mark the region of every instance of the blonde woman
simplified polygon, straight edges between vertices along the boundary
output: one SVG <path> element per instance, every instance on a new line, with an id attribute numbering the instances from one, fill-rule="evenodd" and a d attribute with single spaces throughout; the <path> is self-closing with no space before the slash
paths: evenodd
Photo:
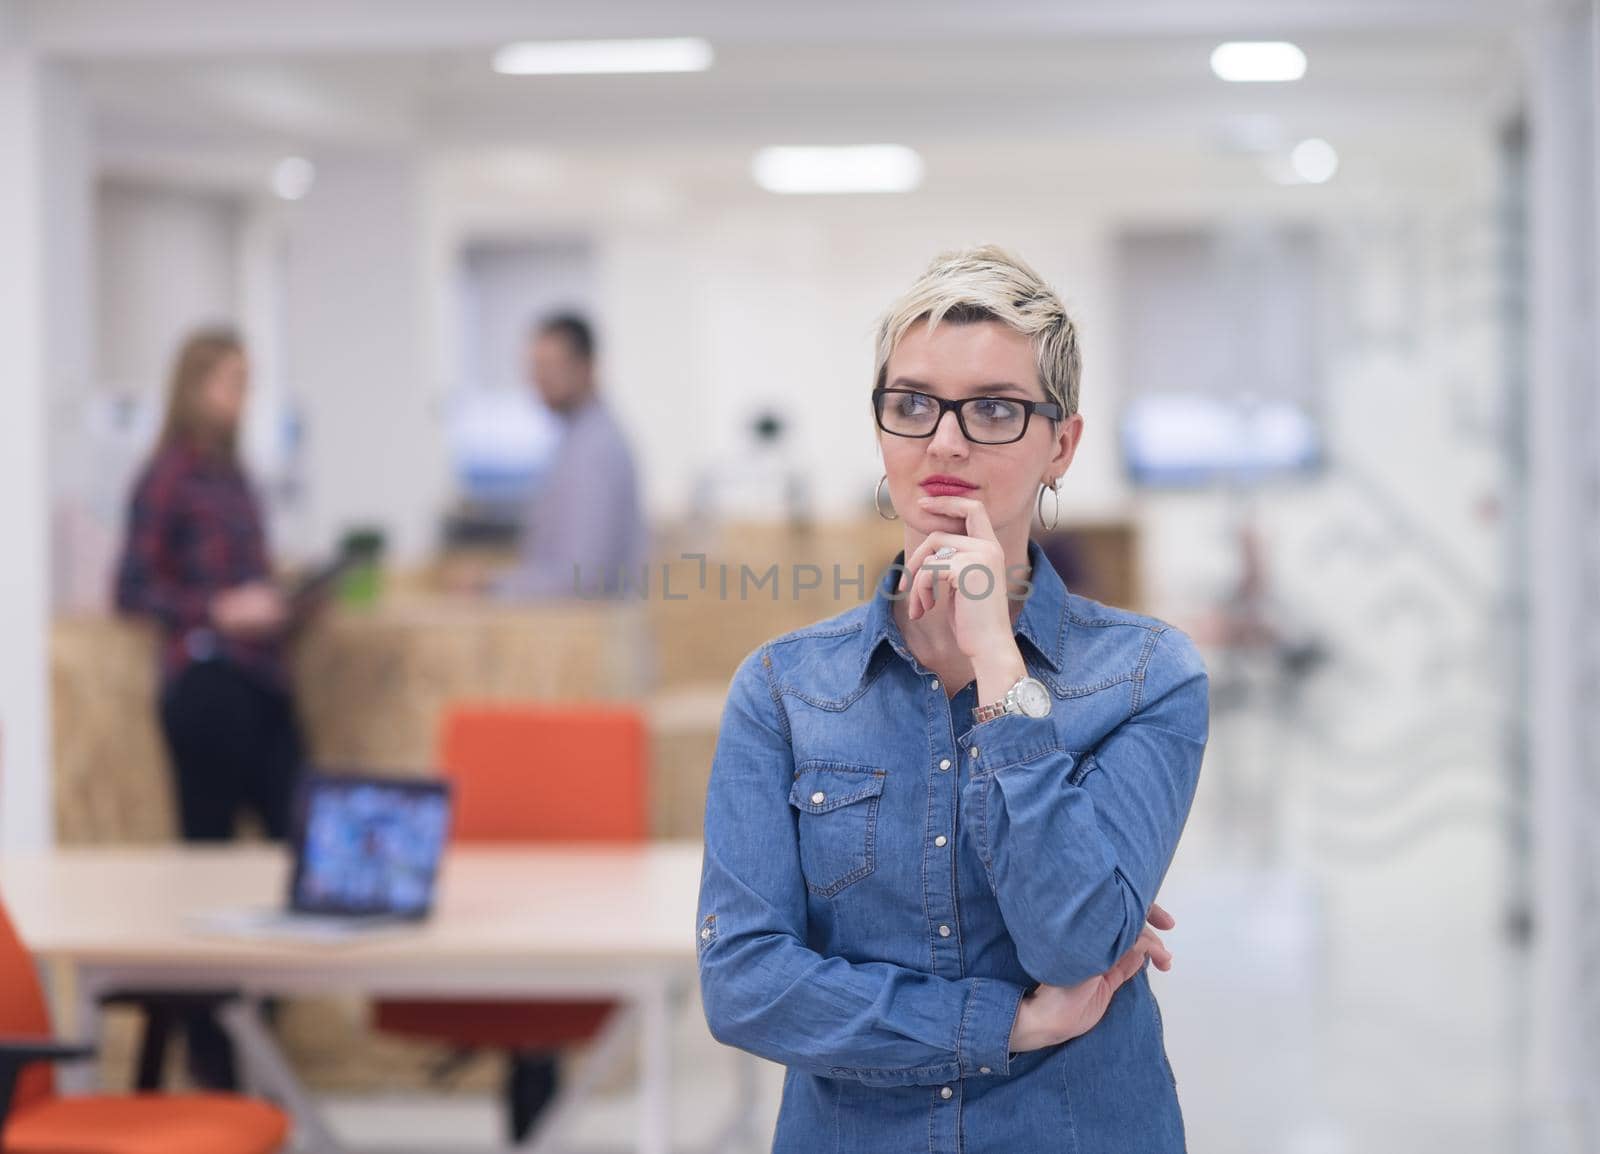
<path id="1" fill-rule="evenodd" d="M 715 1038 L 788 1066 L 773 1150 L 817 1153 L 1069 1151 L 1167 1154 L 1185 1148 L 1182 1120 L 1145 963 L 1171 965 L 1156 930 L 1173 925 L 1155 901 L 1193 798 L 1208 728 L 1207 674 L 1189 638 L 1161 621 L 1071 595 L 1028 535 L 1036 510 L 1047 520 L 1082 435 L 1077 334 L 1058 296 L 1023 261 L 995 248 L 939 257 L 879 325 L 872 404 L 884 466 L 879 513 L 902 520 L 905 546 L 865 604 L 765 644 L 742 663 L 731 684 L 709 786 L 697 934 L 703 1007 Z"/>

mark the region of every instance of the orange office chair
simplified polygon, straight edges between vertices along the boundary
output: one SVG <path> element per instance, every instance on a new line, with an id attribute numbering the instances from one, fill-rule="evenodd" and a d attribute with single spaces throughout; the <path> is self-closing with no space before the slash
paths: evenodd
<path id="1" fill-rule="evenodd" d="M 648 837 L 647 739 L 642 716 L 633 708 L 604 704 L 459 707 L 447 716 L 442 727 L 440 763 L 453 785 L 453 842 L 476 845 L 564 842 L 639 843 Z M 544 1096 L 553 1090 L 554 1050 L 596 1037 L 616 1007 L 613 1001 L 538 1000 L 503 1003 L 386 1000 L 375 1006 L 375 1025 L 379 1030 L 445 1042 L 461 1050 L 494 1049 L 512 1053 L 506 1091 L 510 1137 L 520 1143 L 534 1123 Z"/>
<path id="2" fill-rule="evenodd" d="M 287 1115 L 269 1104 L 232 1094 L 57 1096 L 49 1063 L 93 1057 L 93 1049 L 52 1041 L 46 1008 L 32 960 L 0 903 L 0 1154 L 272 1154 L 283 1146 L 290 1126 Z"/>

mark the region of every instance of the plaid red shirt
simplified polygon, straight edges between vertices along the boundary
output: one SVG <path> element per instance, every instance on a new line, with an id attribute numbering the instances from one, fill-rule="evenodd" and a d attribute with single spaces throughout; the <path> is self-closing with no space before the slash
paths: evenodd
<path id="1" fill-rule="evenodd" d="M 154 618 L 164 630 L 161 660 L 164 681 L 170 683 L 194 661 L 223 658 L 277 689 L 288 686 L 281 641 L 246 641 L 224 636 L 213 627 L 209 611 L 212 597 L 225 590 L 270 577 L 259 507 L 238 464 L 179 444 L 159 449 L 136 483 L 129 509 L 126 541 L 116 578 L 115 603 L 121 612 Z"/>

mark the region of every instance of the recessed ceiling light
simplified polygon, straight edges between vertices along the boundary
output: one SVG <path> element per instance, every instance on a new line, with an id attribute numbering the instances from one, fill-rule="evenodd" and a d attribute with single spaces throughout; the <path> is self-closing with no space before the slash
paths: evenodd
<path id="1" fill-rule="evenodd" d="M 1293 43 L 1280 41 L 1241 41 L 1221 43 L 1213 51 L 1209 60 L 1215 76 L 1230 82 L 1285 82 L 1299 80 L 1306 71 L 1307 61 L 1304 52 Z"/>
<path id="2" fill-rule="evenodd" d="M 1336 173 L 1339 162 L 1337 152 L 1328 142 L 1319 138 L 1309 138 L 1298 143 L 1290 154 L 1290 163 L 1297 176 L 1308 183 L 1324 183 Z"/>
<path id="3" fill-rule="evenodd" d="M 758 185 L 771 192 L 789 194 L 884 193 L 912 191 L 920 185 L 924 169 L 922 158 L 911 148 L 900 145 L 860 145 L 833 147 L 811 146 L 775 146 L 759 149 L 752 161 L 752 175 Z"/>
<path id="4" fill-rule="evenodd" d="M 274 167 L 272 178 L 272 187 L 277 196 L 285 200 L 298 201 L 308 193 L 315 179 L 315 167 L 310 161 L 302 157 L 292 156 L 281 159 Z"/>
<path id="5" fill-rule="evenodd" d="M 708 69 L 714 59 L 710 43 L 700 38 L 659 38 L 649 39 L 538 41 L 518 42 L 503 46 L 495 53 L 493 65 L 496 72 L 509 75 L 559 75 L 693 72 Z"/>

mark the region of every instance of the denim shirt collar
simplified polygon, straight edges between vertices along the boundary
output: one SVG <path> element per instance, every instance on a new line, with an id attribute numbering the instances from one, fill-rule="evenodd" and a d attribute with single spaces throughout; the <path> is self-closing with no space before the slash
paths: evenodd
<path id="1" fill-rule="evenodd" d="M 1029 644 L 1038 658 L 1056 674 L 1062 671 L 1066 626 L 1066 586 L 1037 542 L 1030 538 L 1028 544 L 1031 588 L 1015 626 L 1015 636 Z M 892 594 L 901 575 L 906 553 L 902 549 L 879 580 L 862 632 L 859 677 L 865 677 L 880 646 L 886 641 L 906 662 L 915 662 L 893 615 Z"/>

